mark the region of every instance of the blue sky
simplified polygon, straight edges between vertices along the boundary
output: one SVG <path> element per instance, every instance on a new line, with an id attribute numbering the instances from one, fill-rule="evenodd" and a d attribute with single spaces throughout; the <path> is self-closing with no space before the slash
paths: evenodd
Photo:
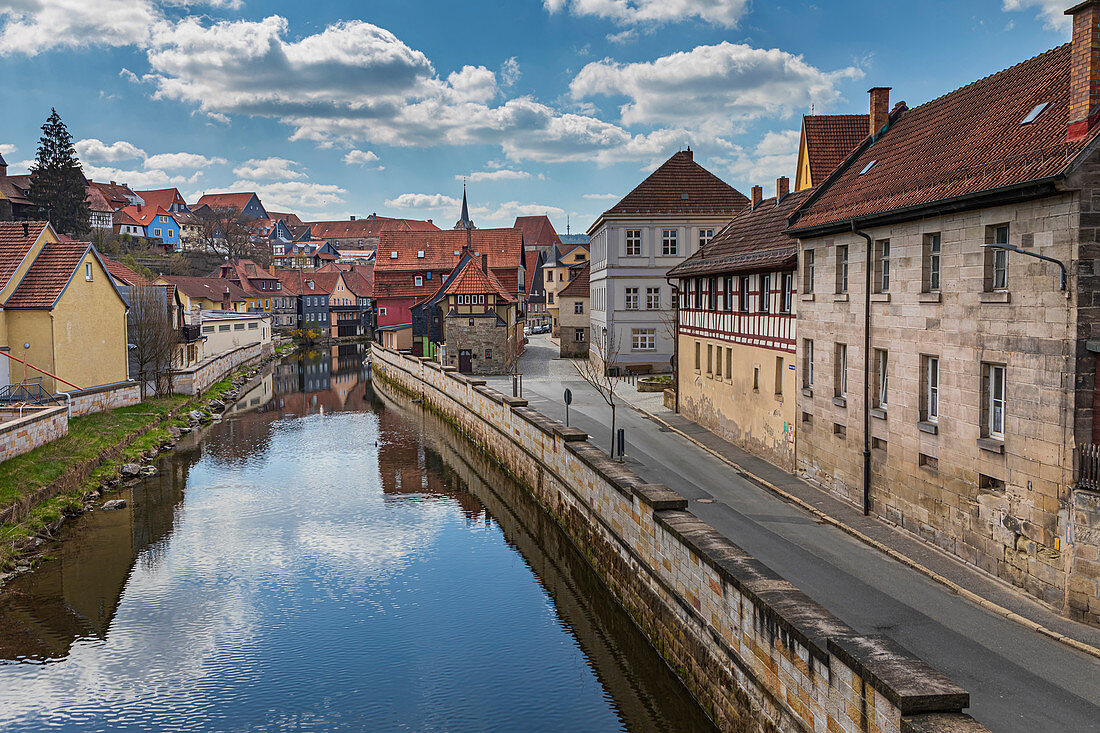
<path id="1" fill-rule="evenodd" d="M 443 227 L 454 223 L 464 175 L 478 226 L 510 225 L 515 215 L 549 213 L 558 231 L 581 231 L 670 154 L 690 143 L 699 162 L 744 192 L 755 183 L 771 191 L 776 175 L 792 175 L 802 113 L 866 112 L 869 86 L 893 86 L 892 101 L 905 100 L 911 107 L 1067 41 L 1066 0 L 974 0 L 959 2 L 764 2 L 748 0 L 414 0 L 375 2 L 258 2 L 254 0 L 0 0 L 0 148 L 15 174 L 33 157 L 40 126 L 54 105 L 74 136 L 88 176 L 149 188 L 175 185 L 191 201 L 204 191 L 257 190 L 269 209 L 294 211 L 307 219 L 379 214 L 433 219 Z"/>

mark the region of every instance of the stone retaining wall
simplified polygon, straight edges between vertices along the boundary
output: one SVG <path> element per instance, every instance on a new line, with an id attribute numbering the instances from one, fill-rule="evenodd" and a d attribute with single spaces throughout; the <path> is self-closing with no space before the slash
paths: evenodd
<path id="1" fill-rule="evenodd" d="M 71 393 L 72 418 L 137 404 L 141 401 L 140 386 L 136 382 L 128 381 L 113 384 L 103 385 L 78 392 Z"/>
<path id="2" fill-rule="evenodd" d="M 27 452 L 68 434 L 68 413 L 66 407 L 32 407 L 23 409 L 23 416 L 19 418 L 19 411 L 10 409 L 0 410 L 0 420 L 10 420 L 0 424 L 0 462 Z"/>
<path id="3" fill-rule="evenodd" d="M 863 637 L 690 512 L 686 500 L 665 486 L 645 484 L 637 475 L 589 443 L 584 432 L 553 421 L 527 406 L 526 400 L 509 397 L 441 365 L 373 345 L 373 366 L 380 377 L 415 395 L 450 420 L 507 468 L 563 527 L 643 631 L 722 730 L 899 733 L 910 731 L 985 730 L 960 711 L 969 705 L 969 694 L 886 637 Z"/>
<path id="4" fill-rule="evenodd" d="M 173 393 L 192 395 L 199 394 L 238 366 L 272 353 L 274 347 L 270 344 L 252 343 L 207 359 L 190 368 L 176 372 L 173 376 Z"/>

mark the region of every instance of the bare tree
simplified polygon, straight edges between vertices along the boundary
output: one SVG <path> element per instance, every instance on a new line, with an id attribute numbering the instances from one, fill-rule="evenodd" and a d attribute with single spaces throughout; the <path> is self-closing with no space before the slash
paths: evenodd
<path id="1" fill-rule="evenodd" d="M 589 358 L 581 360 L 574 360 L 573 363 L 582 378 L 598 392 L 611 409 L 611 438 L 609 455 L 613 458 L 615 453 L 617 397 L 616 392 L 619 380 L 618 376 L 612 376 L 608 365 L 618 361 L 618 344 L 613 332 L 603 329 L 600 335 L 591 337 L 589 348 Z"/>
<path id="2" fill-rule="evenodd" d="M 259 229 L 257 220 L 244 215 L 235 207 L 225 207 L 211 208 L 207 207 L 198 215 L 201 223 L 201 238 L 207 250 L 221 254 L 231 259 L 242 258 L 252 259 L 262 266 L 267 266 L 271 255 L 270 248 Z"/>
<path id="3" fill-rule="evenodd" d="M 156 395 L 161 395 L 167 389 L 174 363 L 175 350 L 180 338 L 172 321 L 165 287 L 149 285 L 131 287 L 127 322 L 130 359 L 135 378 L 139 382 L 142 400 L 147 396 L 148 386 L 152 381 Z"/>

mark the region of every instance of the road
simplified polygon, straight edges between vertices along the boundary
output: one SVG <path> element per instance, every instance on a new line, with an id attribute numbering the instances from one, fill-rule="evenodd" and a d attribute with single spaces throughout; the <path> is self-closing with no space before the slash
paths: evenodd
<path id="1" fill-rule="evenodd" d="M 625 405 L 617 410 L 617 423 L 627 433 L 627 461 L 646 481 L 666 484 L 690 500 L 689 509 L 857 630 L 888 635 L 971 692 L 971 714 L 993 731 L 1064 731 L 1069 732 L 1100 731 L 1100 661 L 1023 627 L 954 594 L 929 578 L 867 545 L 732 471 L 729 465 Z M 567 386 L 574 394 L 569 423 L 588 432 L 593 442 L 607 450 L 610 440 L 610 411 L 598 394 L 577 376 L 569 361 L 557 360 L 557 347 L 545 336 L 533 336 L 519 367 L 524 374 L 524 396 L 533 408 L 559 420 L 564 419 L 563 391 Z M 488 380 L 504 391 L 505 381 Z"/>

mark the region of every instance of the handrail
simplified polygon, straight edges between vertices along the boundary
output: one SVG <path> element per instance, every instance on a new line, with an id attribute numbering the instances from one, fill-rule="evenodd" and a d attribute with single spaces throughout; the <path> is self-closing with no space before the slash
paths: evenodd
<path id="1" fill-rule="evenodd" d="M 14 360 L 27 366 L 68 386 L 72 387 L 77 391 L 83 391 L 83 388 L 46 371 L 12 355 L 6 351 L 0 351 L 0 355 L 3 355 L 12 360 Z"/>

